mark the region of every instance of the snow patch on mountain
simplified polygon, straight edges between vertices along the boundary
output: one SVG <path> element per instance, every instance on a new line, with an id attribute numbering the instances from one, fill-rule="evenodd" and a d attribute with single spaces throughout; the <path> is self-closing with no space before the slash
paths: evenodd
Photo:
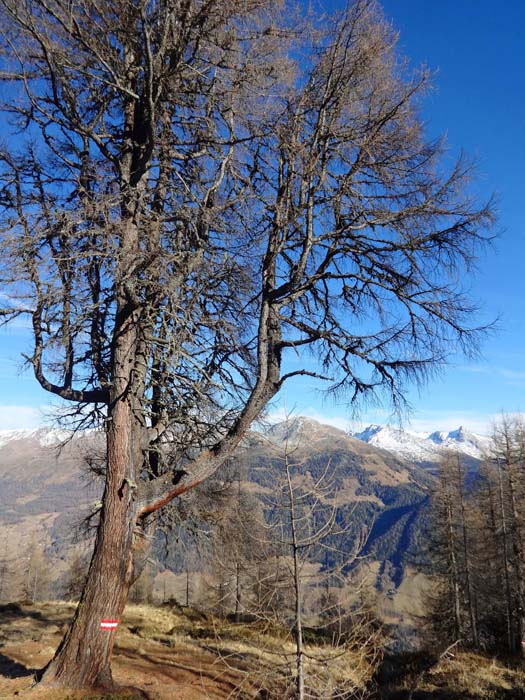
<path id="1" fill-rule="evenodd" d="M 43 447 L 50 447 L 58 445 L 71 438 L 73 432 L 65 430 L 40 427 L 41 428 L 29 429 L 7 430 L 0 430 L 0 448 L 13 441 L 26 440 L 33 440 Z"/>
<path id="2" fill-rule="evenodd" d="M 387 450 L 405 459 L 420 462 L 437 462 L 448 451 L 458 452 L 476 459 L 482 459 L 489 452 L 491 441 L 489 437 L 470 432 L 461 427 L 453 431 L 437 431 L 427 434 L 393 428 L 389 426 L 371 425 L 362 431 L 350 433 L 353 437 L 376 447 Z"/>

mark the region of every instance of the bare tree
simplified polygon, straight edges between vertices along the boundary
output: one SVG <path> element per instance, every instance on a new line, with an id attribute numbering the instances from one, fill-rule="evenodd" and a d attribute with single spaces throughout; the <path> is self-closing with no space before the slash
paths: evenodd
<path id="1" fill-rule="evenodd" d="M 267 604 L 258 607 L 252 597 L 251 612 L 257 617 L 276 622 L 291 632 L 294 654 L 284 653 L 274 669 L 273 685 L 283 684 L 283 677 L 291 679 L 284 696 L 302 700 L 308 696 L 328 699 L 357 697 L 362 689 L 353 677 L 341 673 L 345 657 L 359 648 L 371 669 L 379 656 L 379 629 L 369 617 L 360 597 L 360 587 L 351 582 L 347 573 L 362 550 L 367 538 L 367 532 L 357 534 L 349 548 L 353 512 L 338 495 L 336 469 L 328 462 L 321 468 L 309 468 L 300 449 L 300 441 L 289 437 L 288 428 L 292 424 L 289 418 L 284 423 L 284 442 L 269 443 L 269 453 L 273 455 L 268 468 L 273 486 L 271 492 L 262 494 L 267 525 L 266 531 L 252 532 L 251 537 L 257 549 L 270 553 L 273 549 L 277 573 L 267 578 L 266 584 L 271 598 L 283 594 L 277 615 Z"/>
<path id="2" fill-rule="evenodd" d="M 479 644 L 478 625 L 474 568 L 472 514 L 471 504 L 467 502 L 466 473 L 459 454 L 450 453 L 443 457 L 440 466 L 440 478 L 432 497 L 433 542 L 431 555 L 434 571 L 440 578 L 441 584 L 430 598 L 434 597 L 432 617 L 432 624 L 439 640 L 448 642 L 460 642 L 477 648 Z"/>
<path id="3" fill-rule="evenodd" d="M 504 581 L 505 601 L 507 629 L 507 641 L 510 652 L 515 650 L 513 631 L 513 611 L 510 578 L 509 553 L 509 543 L 506 507 L 503 491 L 503 477 L 499 461 L 497 461 L 497 481 L 500 516 L 501 547 L 500 547 L 503 557 L 503 573 Z M 498 532 L 495 526 L 493 530 L 497 537 Z M 496 536 L 496 544 L 500 544 L 499 540 Z M 491 522 L 495 522 L 496 518 L 494 517 Z"/>
<path id="4" fill-rule="evenodd" d="M 453 473 L 454 480 L 456 487 L 459 527 L 461 546 L 461 551 L 464 574 L 464 589 L 470 629 L 470 635 L 474 648 L 479 646 L 476 594 L 473 578 L 473 562 L 471 542 L 471 530 L 467 515 L 466 498 L 466 471 L 458 453 L 450 456 L 448 465 L 449 473 Z"/>
<path id="5" fill-rule="evenodd" d="M 444 461 L 441 483 L 434 497 L 434 513 L 435 517 L 433 563 L 435 572 L 441 574 L 443 584 L 432 602 L 431 623 L 439 640 L 450 642 L 458 639 L 475 647 L 494 650 L 505 648 L 511 653 L 523 653 L 523 602 L 525 594 L 524 573 L 524 551 L 523 502 L 525 495 L 524 461 L 525 433 L 521 421 L 504 415 L 494 428 L 492 444 L 485 461 L 469 489 L 465 488 L 465 474 L 456 456 Z"/>
<path id="6" fill-rule="evenodd" d="M 518 643 L 511 646 L 518 648 L 522 656 L 525 656 L 525 530 L 523 526 L 523 501 L 525 494 L 525 428 L 521 420 L 502 415 L 501 421 L 494 427 L 492 460 L 496 465 L 500 498 L 500 513 L 505 572 L 509 624 L 512 618 L 516 618 Z M 512 578 L 513 596 L 510 592 Z"/>
<path id="7" fill-rule="evenodd" d="M 207 590 L 212 590 L 216 610 L 223 615 L 231 613 L 235 622 L 240 622 L 242 613 L 251 611 L 252 584 L 260 579 L 253 571 L 259 571 L 262 564 L 266 564 L 272 550 L 263 541 L 264 517 L 261 504 L 256 498 L 243 489 L 239 467 L 232 492 L 220 513 L 209 524 L 205 558 Z"/>
<path id="8" fill-rule="evenodd" d="M 14 557 L 10 555 L 8 547 L 8 541 L 6 536 L 4 536 L 0 553 L 0 603 L 10 600 L 11 590 L 12 566 L 16 561 Z"/>
<path id="9" fill-rule="evenodd" d="M 246 623 L 250 623 L 259 640 L 260 656 L 255 663 L 247 662 L 244 680 L 233 694 L 243 698 L 247 688 L 268 697 L 337 699 L 363 697 L 381 655 L 382 633 L 379 624 L 362 597 L 366 585 L 351 568 L 366 541 L 366 534 L 355 528 L 352 508 L 337 494 L 342 475 L 329 463 L 309 462 L 303 450 L 304 442 L 293 429 L 294 421 L 287 419 L 270 436 L 257 438 L 258 445 L 264 444 L 266 457 L 263 465 L 257 460 L 246 470 L 248 478 L 257 473 L 258 500 L 243 493 L 238 480 L 237 491 L 229 505 L 237 510 L 230 515 L 225 511 L 221 520 L 214 523 L 211 549 L 213 553 L 210 582 L 213 594 L 207 597 L 218 613 L 238 623 L 241 609 Z M 228 628 L 222 628 L 217 640 L 222 659 L 228 664 Z"/>
<path id="10" fill-rule="evenodd" d="M 384 390 L 396 405 L 402 404 L 405 380 L 421 380 L 444 360 L 449 347 L 469 349 L 478 337 L 470 322 L 472 308 L 457 285 L 493 217 L 490 206 L 479 207 L 463 194 L 472 169 L 463 158 L 443 176 L 441 142 L 426 142 L 417 106 L 428 79 L 424 73 L 411 76 L 395 51 L 395 36 L 374 1 L 356 0 L 339 14 L 297 21 L 288 2 L 213 0 L 27 0 L 0 0 L 0 77 L 6 86 L 1 111 L 13 131 L 0 152 L 0 204 L 3 307 L 0 312 L 6 323 L 24 314 L 31 319 L 34 344 L 26 359 L 42 387 L 72 406 L 78 425 L 104 425 L 106 437 L 105 488 L 97 538 L 86 586 L 73 624 L 44 675 L 43 683 L 73 687 L 112 686 L 110 659 L 115 633 L 99 630 L 102 617 L 120 618 L 130 586 L 147 558 L 148 539 L 144 536 L 159 509 L 212 474 L 235 449 L 251 424 L 290 377 L 312 374 L 355 399 Z M 285 367 L 285 356 L 309 349 L 319 354 L 321 371 Z"/>
<path id="11" fill-rule="evenodd" d="M 472 575 L 476 594 L 479 646 L 484 649 L 501 649 L 504 645 L 512 654 L 516 649 L 517 639 L 512 577 L 510 563 L 511 559 L 508 514 L 508 505 L 506 501 L 502 470 L 498 464 L 487 458 L 481 465 L 467 503 L 469 527 L 469 540 L 472 552 Z"/>
<path id="12" fill-rule="evenodd" d="M 88 567 L 88 560 L 78 550 L 71 553 L 68 562 L 68 568 L 65 579 L 64 594 L 66 600 L 71 600 L 76 601 L 80 599 L 86 580 Z"/>
<path id="13" fill-rule="evenodd" d="M 129 591 L 129 600 L 135 603 L 151 603 L 153 599 L 154 577 L 154 570 L 151 563 L 148 563 L 143 569 L 139 577 L 134 582 Z"/>
<path id="14" fill-rule="evenodd" d="M 49 570 L 49 564 L 43 552 L 42 546 L 38 541 L 33 532 L 23 556 L 23 563 L 21 592 L 26 600 L 33 602 L 44 600 L 47 598 L 50 581 Z"/>

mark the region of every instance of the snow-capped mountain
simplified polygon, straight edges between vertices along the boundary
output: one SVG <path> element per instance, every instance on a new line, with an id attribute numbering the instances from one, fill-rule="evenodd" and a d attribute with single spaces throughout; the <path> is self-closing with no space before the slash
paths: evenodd
<path id="1" fill-rule="evenodd" d="M 353 437 L 379 448 L 384 449 L 404 459 L 419 462 L 437 462 L 446 451 L 458 452 L 472 458 L 480 460 L 489 452 L 491 441 L 489 437 L 470 432 L 461 427 L 456 430 L 448 432 L 435 431 L 429 434 L 403 430 L 381 425 L 372 425 L 360 432 L 350 433 Z"/>
<path id="2" fill-rule="evenodd" d="M 23 440 L 33 440 L 43 447 L 48 447 L 61 444 L 72 435 L 71 431 L 41 427 L 30 429 L 0 430 L 0 447 L 4 446 L 11 442 Z"/>
<path id="3" fill-rule="evenodd" d="M 453 431 L 435 431 L 428 434 L 381 425 L 371 425 L 361 431 L 348 433 L 351 437 L 375 447 L 386 450 L 404 460 L 421 463 L 434 463 L 439 461 L 445 451 L 458 452 L 476 460 L 482 459 L 490 450 L 491 438 L 468 431 L 461 427 Z M 296 416 L 287 421 L 272 426 L 267 433 L 272 440 L 283 441 L 287 440 L 310 443 L 319 439 L 336 439 L 345 433 L 304 416 Z M 71 431 L 42 427 L 32 429 L 0 430 L 0 448 L 12 442 L 30 440 L 42 447 L 51 447 L 63 443 L 72 437 Z M 74 437 L 81 437 L 83 433 L 79 433 Z"/>

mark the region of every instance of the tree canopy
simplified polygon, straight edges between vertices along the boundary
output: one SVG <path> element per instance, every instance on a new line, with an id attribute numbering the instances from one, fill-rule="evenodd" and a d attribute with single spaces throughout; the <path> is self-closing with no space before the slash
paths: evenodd
<path id="1" fill-rule="evenodd" d="M 22 314 L 31 318 L 34 344 L 26 359 L 43 388 L 70 403 L 79 421 L 105 424 L 108 436 L 106 491 L 101 522 L 128 523 L 119 534 L 98 535 L 127 542 L 117 554 L 125 560 L 134 536 L 132 526 L 211 474 L 233 450 L 253 422 L 290 377 L 312 374 L 355 399 L 383 390 L 397 404 L 403 401 L 405 380 L 422 379 L 460 345 L 465 350 L 477 338 L 470 319 L 472 306 L 461 291 L 461 278 L 492 221 L 491 205 L 480 206 L 465 194 L 472 167 L 463 158 L 445 173 L 442 142 L 426 140 L 418 106 L 428 80 L 425 72 L 411 72 L 396 52 L 396 36 L 375 1 L 357 0 L 337 14 L 261 0 L 33 0 L 0 0 L 0 77 L 5 87 L 1 108 L 12 129 L 0 150 L 1 283 L 7 294 L 1 313 L 6 323 Z M 309 349 L 319 361 L 314 371 L 303 361 Z M 169 460 L 160 442 L 173 445 Z M 119 577 L 130 581 L 124 562 Z M 288 369 L 287 356 L 298 358 Z"/>

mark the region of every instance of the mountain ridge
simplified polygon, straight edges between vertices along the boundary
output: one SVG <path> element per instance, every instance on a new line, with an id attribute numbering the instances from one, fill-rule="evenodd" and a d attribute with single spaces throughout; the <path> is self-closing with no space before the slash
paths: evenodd
<path id="1" fill-rule="evenodd" d="M 299 415 L 273 424 L 264 431 L 257 430 L 251 433 L 263 433 L 271 440 L 283 443 L 287 441 L 297 442 L 305 439 L 309 443 L 317 439 L 326 439 L 330 436 L 337 440 L 345 436 L 387 451 L 403 460 L 413 461 L 420 464 L 434 464 L 439 462 L 446 452 L 456 452 L 476 461 L 481 461 L 490 451 L 490 437 L 469 431 L 462 426 L 454 430 L 448 431 L 435 430 L 427 433 L 413 431 L 381 424 L 371 424 L 360 431 L 346 431 L 306 416 Z M 82 437 L 93 431 L 75 433 L 71 431 L 43 426 L 34 428 L 9 430 L 0 430 L 0 448 L 14 441 L 32 440 L 44 447 L 57 446 L 74 438 Z"/>
<path id="2" fill-rule="evenodd" d="M 386 425 L 371 425 L 361 431 L 356 431 L 349 433 L 355 438 L 374 446 L 388 451 L 404 459 L 412 460 L 419 463 L 438 463 L 447 452 L 455 452 L 480 462 L 490 451 L 491 439 L 487 436 L 481 435 L 467 430 L 461 426 L 457 430 L 447 431 L 433 431 L 429 433 L 420 433 L 413 431 L 404 430 Z"/>
<path id="3" fill-rule="evenodd" d="M 408 435 L 418 438 L 439 441 L 449 438 L 460 442 L 473 437 L 477 440 L 484 442 L 490 440 L 489 436 L 472 431 L 460 426 L 456 430 L 446 431 L 436 429 L 432 431 L 416 431 L 393 426 L 389 424 L 372 423 L 362 430 L 351 431 L 342 429 L 320 419 L 298 414 L 281 421 L 274 421 L 266 428 L 266 432 L 273 435 L 278 434 L 287 426 L 290 432 L 296 432 L 300 429 L 321 426 L 327 430 L 348 435 L 363 440 L 363 435 L 385 430 Z M 0 446 L 6 441 L 49 435 L 54 437 L 58 441 L 72 436 L 75 432 L 66 428 L 58 428 L 43 424 L 27 428 L 0 429 Z M 78 431 L 77 435 L 92 433 L 93 429 Z M 256 432 L 265 432 L 258 429 Z"/>

